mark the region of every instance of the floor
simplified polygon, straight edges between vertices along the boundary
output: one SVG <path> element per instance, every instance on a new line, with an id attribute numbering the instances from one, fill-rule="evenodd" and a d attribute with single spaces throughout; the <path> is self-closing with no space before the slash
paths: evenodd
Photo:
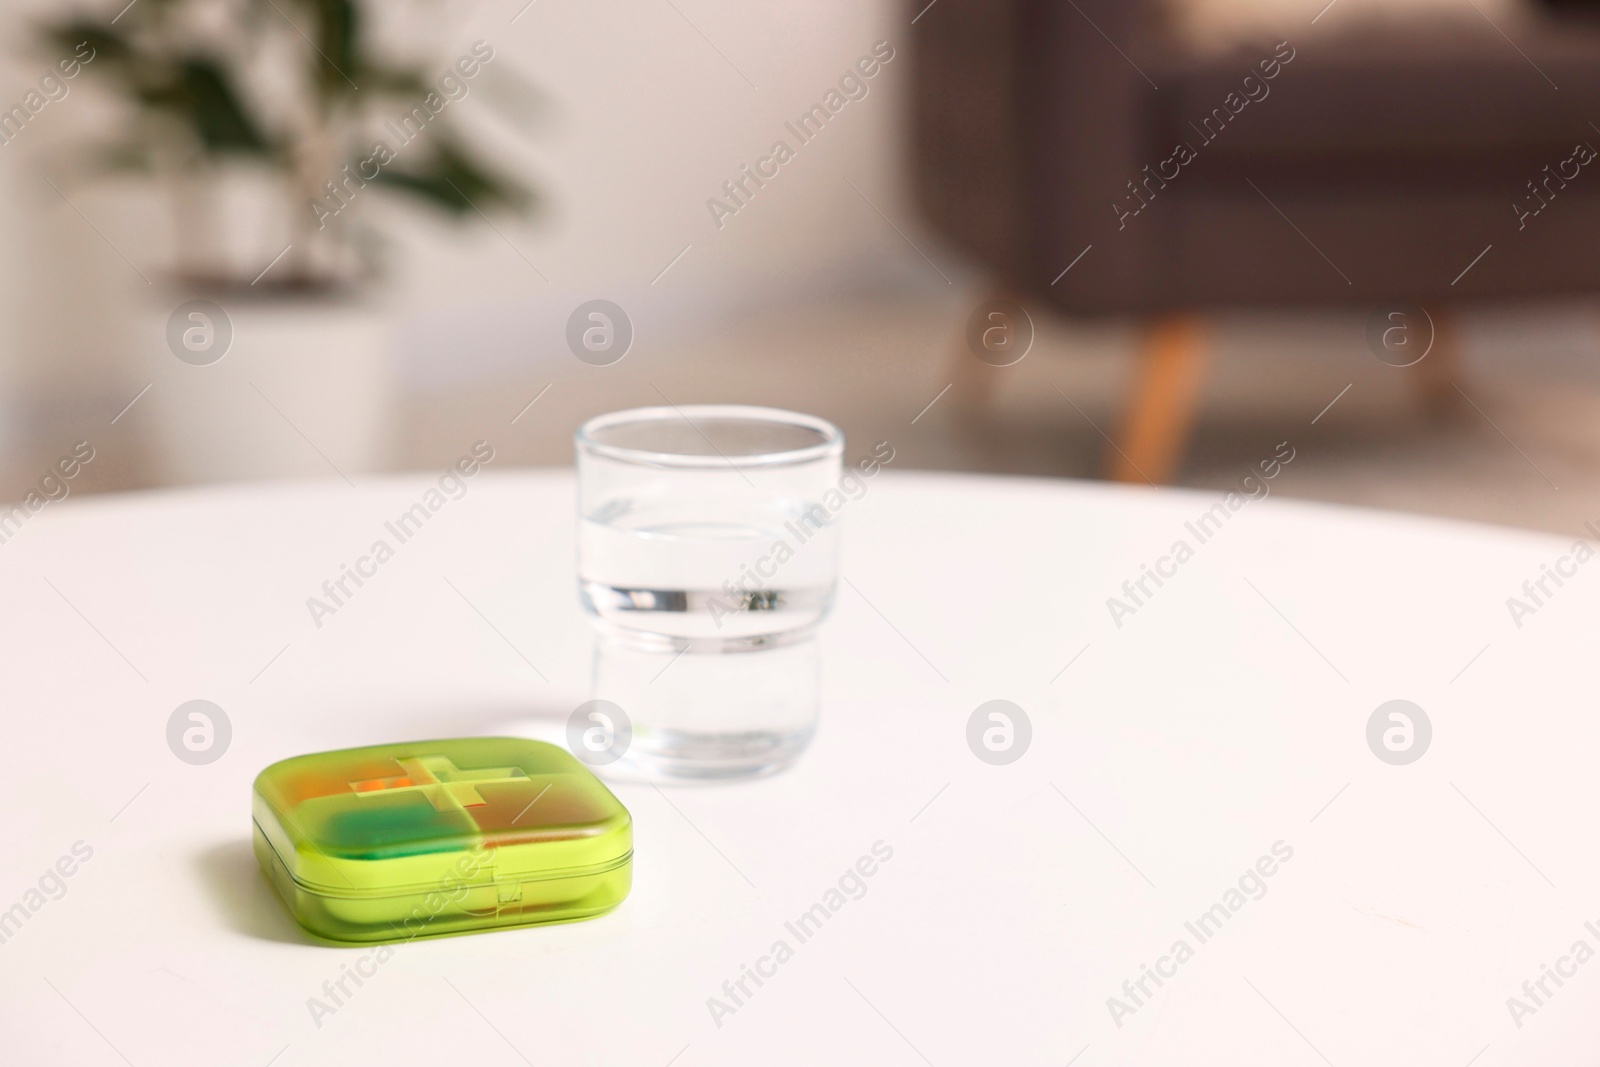
<path id="1" fill-rule="evenodd" d="M 845 428 L 852 457 L 884 439 L 896 448 L 895 466 L 1083 478 L 1098 477 L 1129 380 L 1138 338 L 1130 324 L 1085 324 L 1038 318 L 1036 340 L 1025 358 L 1010 368 L 979 367 L 959 345 L 976 289 L 900 289 L 724 314 L 714 326 L 680 327 L 675 341 L 640 337 L 624 360 L 607 368 L 580 364 L 558 343 L 531 347 L 525 366 L 453 385 L 411 389 L 400 413 L 392 469 L 443 468 L 481 438 L 494 444 L 499 466 L 570 464 L 572 431 L 585 418 L 608 410 L 663 403 L 742 402 L 802 409 L 830 418 Z M 1577 535 L 1586 520 L 1600 519 L 1600 314 L 1571 304 L 1497 309 L 1462 316 L 1457 326 L 1466 358 L 1457 382 L 1463 400 L 1448 417 L 1427 417 L 1416 403 L 1415 370 L 1380 363 L 1367 348 L 1364 315 L 1241 316 L 1212 322 L 1205 394 L 1179 485 L 1213 489 L 1228 487 L 1287 442 L 1297 458 L 1272 487 L 1278 495 L 1447 516 Z M 105 424 L 123 396 L 92 396 L 86 384 L 79 407 L 35 405 L 27 412 L 27 430 L 0 455 L 0 499 L 20 499 L 89 426 L 100 452 L 71 487 L 74 494 L 157 485 L 137 419 Z M 991 400 L 975 410 L 971 380 L 954 375 L 956 357 L 995 381 Z"/>
<path id="2" fill-rule="evenodd" d="M 583 367 L 568 357 L 530 366 L 525 375 L 412 398 L 405 417 L 404 466 L 439 466 L 486 434 L 510 464 L 570 463 L 570 432 L 585 416 L 621 407 L 669 402 L 748 402 L 801 409 L 829 417 L 845 429 L 851 456 L 881 439 L 893 443 L 899 467 L 987 471 L 1058 477 L 1097 477 L 1128 380 L 1137 338 L 1131 326 L 1040 322 L 1036 342 L 1022 362 L 1003 369 L 980 368 L 997 379 L 991 402 L 974 412 L 965 382 L 952 389 L 952 344 L 960 344 L 967 303 L 894 294 L 767 310 L 677 344 L 639 345 L 620 363 L 607 368 Z M 1583 522 L 1600 515 L 1600 319 L 1581 306 L 1504 309 L 1461 317 L 1459 328 L 1464 354 L 1457 411 L 1429 418 L 1416 403 L 1414 370 L 1386 366 L 1368 351 L 1363 315 L 1256 317 L 1216 321 L 1201 413 L 1179 484 L 1203 488 L 1227 488 L 1287 441 L 1297 458 L 1273 486 L 1281 495 L 1470 519 L 1577 535 Z"/>

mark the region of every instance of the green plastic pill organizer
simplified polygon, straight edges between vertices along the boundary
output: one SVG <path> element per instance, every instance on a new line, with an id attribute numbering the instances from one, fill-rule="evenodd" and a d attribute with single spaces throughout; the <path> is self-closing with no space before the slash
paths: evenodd
<path id="1" fill-rule="evenodd" d="M 631 886 L 632 830 L 630 813 L 594 775 L 565 750 L 542 742 L 512 738 L 475 738 L 374 746 L 294 757 L 268 766 L 255 780 L 253 797 L 254 849 L 260 865 L 299 922 L 314 934 L 336 941 L 379 942 L 590 917 L 616 908 Z"/>

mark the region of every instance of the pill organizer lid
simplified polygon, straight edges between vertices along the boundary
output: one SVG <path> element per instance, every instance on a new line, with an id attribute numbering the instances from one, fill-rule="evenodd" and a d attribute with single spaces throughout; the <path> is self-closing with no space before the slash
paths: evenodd
<path id="1" fill-rule="evenodd" d="M 478 883 L 567 875 L 617 866 L 631 858 L 631 817 L 614 795 L 580 762 L 558 746 L 522 738 L 469 738 L 371 746 L 295 757 L 270 765 L 255 779 L 253 817 L 293 880 L 314 891 L 340 896 L 416 890 L 453 882 Z"/>

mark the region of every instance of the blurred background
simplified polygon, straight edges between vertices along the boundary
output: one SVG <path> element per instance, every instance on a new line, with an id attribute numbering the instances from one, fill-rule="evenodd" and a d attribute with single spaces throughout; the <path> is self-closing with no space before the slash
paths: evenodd
<path id="1" fill-rule="evenodd" d="M 1273 492 L 1574 533 L 1600 510 L 1600 166 L 1600 5 L 1548 0 L 867 0 L 745 5 L 725 0 L 400 0 L 117 0 L 6 6 L 0 96 L 0 499 L 22 499 L 85 440 L 94 454 L 69 481 L 70 493 L 441 468 L 484 439 L 502 466 L 567 464 L 577 423 L 604 410 L 665 403 L 744 402 L 806 410 L 841 424 L 852 456 L 889 439 L 897 466 L 1228 488 L 1287 441 L 1297 456 Z"/>

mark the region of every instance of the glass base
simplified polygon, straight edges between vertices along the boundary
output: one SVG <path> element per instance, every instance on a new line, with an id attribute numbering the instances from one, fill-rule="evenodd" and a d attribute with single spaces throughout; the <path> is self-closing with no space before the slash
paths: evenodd
<path id="1" fill-rule="evenodd" d="M 778 773 L 793 764 L 810 744 L 814 731 L 784 734 L 767 732 L 753 732 L 734 734 L 701 734 L 669 730 L 652 730 L 636 733 L 626 754 L 613 765 L 596 769 L 603 777 L 631 780 L 714 782 L 757 777 Z"/>
<path id="2" fill-rule="evenodd" d="M 605 639 L 595 643 L 593 694 L 618 706 L 632 724 L 629 745 L 614 763 L 593 768 L 603 776 L 663 781 L 717 781 L 773 774 L 791 765 L 810 744 L 817 726 L 820 698 L 820 656 L 816 639 L 802 640 L 800 631 L 743 639 L 754 642 L 735 647 L 745 655 L 685 654 L 682 644 L 645 650 Z M 682 639 L 698 652 L 702 638 Z"/>
<path id="3" fill-rule="evenodd" d="M 591 622 L 605 641 L 639 652 L 665 654 L 692 653 L 733 653 L 769 650 L 791 646 L 813 638 L 817 629 L 817 622 L 795 629 L 774 633 L 731 636 L 680 636 L 632 629 L 598 617 L 591 617 Z"/>

